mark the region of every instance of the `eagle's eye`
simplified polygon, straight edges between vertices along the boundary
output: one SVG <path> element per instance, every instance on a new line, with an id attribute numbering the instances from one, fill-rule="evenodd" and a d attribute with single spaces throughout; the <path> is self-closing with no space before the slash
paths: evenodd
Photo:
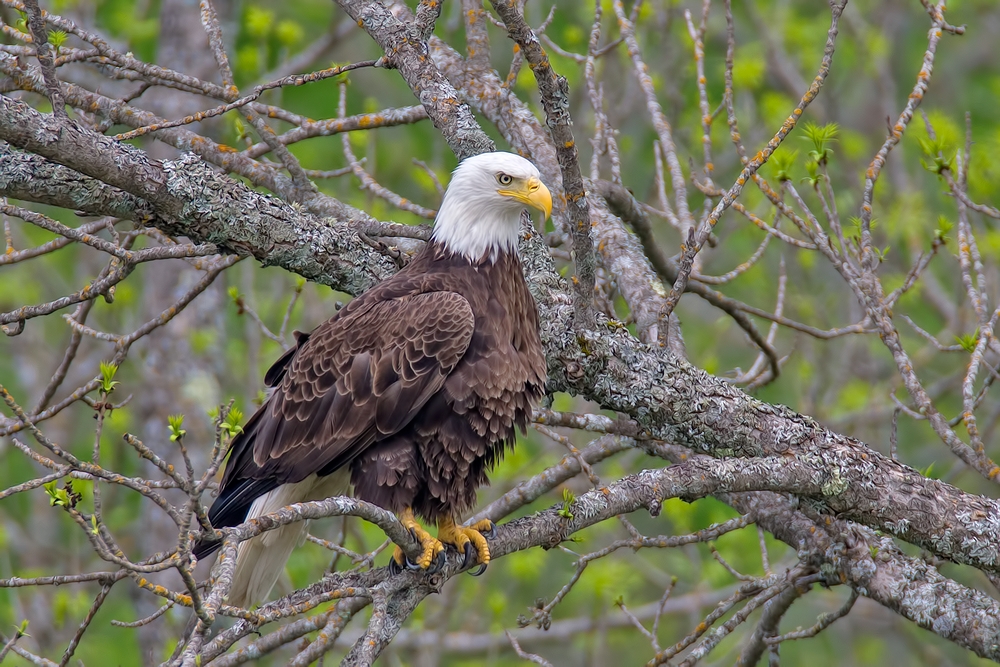
<path id="1" fill-rule="evenodd" d="M 508 186 L 512 183 L 513 179 L 511 176 L 505 173 L 499 173 L 497 176 L 498 183 L 504 186 Z"/>

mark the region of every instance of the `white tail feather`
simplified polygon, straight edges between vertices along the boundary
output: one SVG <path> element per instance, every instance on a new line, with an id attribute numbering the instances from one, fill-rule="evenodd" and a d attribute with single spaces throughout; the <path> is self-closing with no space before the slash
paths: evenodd
<path id="1" fill-rule="evenodd" d="M 282 572 L 293 549 L 304 542 L 308 520 L 286 525 L 239 544 L 232 586 L 227 601 L 230 605 L 245 607 L 265 600 Z M 310 476 L 301 482 L 283 485 L 256 499 L 248 512 L 247 521 L 295 503 L 322 499 L 343 494 L 347 491 L 349 483 L 349 471 L 343 470 L 324 477 Z"/>

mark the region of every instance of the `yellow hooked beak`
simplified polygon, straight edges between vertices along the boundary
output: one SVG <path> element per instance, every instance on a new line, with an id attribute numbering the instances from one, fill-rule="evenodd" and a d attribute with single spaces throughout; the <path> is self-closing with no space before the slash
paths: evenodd
<path id="1" fill-rule="evenodd" d="M 551 194 L 545 185 L 536 176 L 516 184 L 514 188 L 497 190 L 499 194 L 511 197 L 518 201 L 543 212 L 546 219 L 550 217 L 552 208 Z"/>

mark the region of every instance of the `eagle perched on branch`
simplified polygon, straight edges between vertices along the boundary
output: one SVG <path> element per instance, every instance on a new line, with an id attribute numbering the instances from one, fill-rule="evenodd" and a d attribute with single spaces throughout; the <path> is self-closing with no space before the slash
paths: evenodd
<path id="1" fill-rule="evenodd" d="M 486 537 L 494 528 L 488 520 L 467 528 L 458 523 L 458 515 L 475 504 L 477 488 L 487 482 L 486 473 L 515 440 L 515 429 L 525 430 L 533 405 L 543 394 L 546 372 L 535 304 L 527 288 L 517 250 L 521 213 L 526 205 L 551 214 L 551 195 L 528 159 L 498 151 L 467 158 L 456 168 L 436 218 L 431 239 L 402 271 L 356 298 L 278 359 L 264 377 L 274 391 L 233 441 L 218 496 L 208 515 L 215 528 L 235 525 L 294 503 L 341 495 L 352 485 L 356 497 L 395 512 L 421 545 L 421 554 L 414 564 L 397 548 L 392 560 L 396 567 L 436 568 L 446 543 L 485 567 L 491 558 Z M 228 603 L 244 607 L 266 598 L 296 544 L 304 537 L 304 521 L 279 528 L 240 544 Z M 219 542 L 200 542 L 194 552 L 200 559 L 218 548 Z M 417 515 L 439 527 L 435 539 L 416 522 Z"/>

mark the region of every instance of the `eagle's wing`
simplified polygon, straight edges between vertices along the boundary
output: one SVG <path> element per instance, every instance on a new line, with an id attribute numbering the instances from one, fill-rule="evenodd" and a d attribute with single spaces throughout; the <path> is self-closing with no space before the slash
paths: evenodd
<path id="1" fill-rule="evenodd" d="M 308 335 L 298 336 L 297 347 L 279 359 L 265 377 L 277 389 L 249 421 L 234 442 L 218 496 L 209 515 L 215 527 L 240 524 L 254 499 L 282 484 L 299 481 L 314 473 L 327 474 L 346 464 L 372 444 L 403 429 L 443 384 L 468 349 L 474 328 L 474 316 L 469 302 L 454 292 L 428 292 L 394 299 L 355 303 Z"/>

